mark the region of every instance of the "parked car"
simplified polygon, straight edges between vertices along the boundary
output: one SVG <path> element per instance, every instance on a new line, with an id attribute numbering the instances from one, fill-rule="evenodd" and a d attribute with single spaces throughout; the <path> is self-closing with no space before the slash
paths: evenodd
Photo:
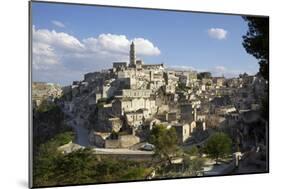
<path id="1" fill-rule="evenodd" d="M 142 150 L 149 151 L 153 151 L 155 148 L 156 147 L 152 144 L 146 143 L 142 145 L 140 149 Z"/>

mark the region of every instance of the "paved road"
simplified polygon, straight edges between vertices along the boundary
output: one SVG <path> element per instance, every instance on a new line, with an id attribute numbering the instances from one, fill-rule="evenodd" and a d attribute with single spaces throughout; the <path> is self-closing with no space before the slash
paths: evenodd
<path id="1" fill-rule="evenodd" d="M 76 139 L 76 143 L 80 145 L 81 146 L 87 147 L 90 146 L 89 139 L 88 140 L 89 135 L 89 131 L 83 127 L 78 124 L 74 124 L 76 123 L 80 123 L 75 119 L 71 121 L 73 122 L 69 124 L 71 125 L 70 126 L 75 130 L 77 138 Z"/>
<path id="2" fill-rule="evenodd" d="M 152 155 L 155 153 L 152 151 L 144 151 L 138 150 L 122 149 L 114 149 L 98 148 L 93 148 L 93 150 L 94 150 L 96 154 L 108 154 L 125 155 Z"/>
<path id="3" fill-rule="evenodd" d="M 231 162 L 229 163 L 224 163 L 217 165 L 216 166 L 214 161 L 207 161 L 205 164 L 204 168 L 203 166 L 204 171 L 204 175 L 220 175 L 229 174 L 234 168 L 233 164 Z"/>
<path id="4" fill-rule="evenodd" d="M 66 119 L 67 124 L 73 128 L 76 134 L 76 139 L 75 143 L 79 145 L 84 147 L 88 147 L 90 146 L 89 139 L 89 130 L 83 127 L 79 124 L 79 120 L 80 119 L 76 118 L 80 116 L 74 117 L 74 115 L 73 114 L 65 110 L 64 109 L 64 113 L 70 118 L 67 120 Z"/>

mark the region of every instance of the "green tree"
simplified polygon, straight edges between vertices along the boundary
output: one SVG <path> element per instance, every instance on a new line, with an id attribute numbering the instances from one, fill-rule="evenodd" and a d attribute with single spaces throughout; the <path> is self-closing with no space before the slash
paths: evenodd
<path id="1" fill-rule="evenodd" d="M 191 88 L 187 86 L 180 82 L 178 82 L 178 84 L 176 88 L 177 91 L 182 92 L 188 92 L 189 88 L 190 90 Z"/>
<path id="2" fill-rule="evenodd" d="M 168 161 L 171 164 L 172 157 L 176 155 L 178 151 L 177 140 L 178 140 L 177 137 L 176 130 L 173 128 L 168 129 L 162 125 L 157 125 L 151 130 L 150 137 L 150 141 L 155 147 L 155 155 L 159 157 L 162 160 Z"/>
<path id="3" fill-rule="evenodd" d="M 61 133 L 57 135 L 44 144 L 41 144 L 34 156 L 33 163 L 33 182 L 35 186 L 42 186 L 55 185 L 56 183 L 54 178 L 56 178 L 55 170 L 57 169 L 56 166 L 55 162 L 59 159 L 63 157 L 62 154 L 57 151 L 57 149 L 59 146 L 67 143 L 74 139 L 74 135 L 73 132 L 64 132 L 66 133 Z"/>
<path id="4" fill-rule="evenodd" d="M 131 167 L 131 168 L 127 170 L 125 174 L 122 176 L 122 180 L 139 180 L 143 179 L 147 177 L 151 171 L 151 169 L 150 168 L 142 167 Z"/>
<path id="5" fill-rule="evenodd" d="M 260 72 L 263 77 L 267 80 L 269 79 L 269 18 L 267 17 L 255 17 L 247 16 L 242 18 L 247 22 L 249 28 L 247 32 L 243 37 L 243 45 L 247 52 L 248 53 L 252 55 L 259 60 L 260 68 L 259 72 Z"/>
<path id="6" fill-rule="evenodd" d="M 199 154 L 199 150 L 196 146 L 192 146 L 190 149 L 186 150 L 185 149 L 185 153 L 191 156 L 197 156 Z"/>
<path id="7" fill-rule="evenodd" d="M 47 100 L 43 100 L 36 110 L 39 112 L 46 112 L 56 107 L 56 105 L 54 104 L 55 103 Z"/>
<path id="8" fill-rule="evenodd" d="M 120 159 L 112 157 L 98 155 L 94 154 L 92 149 L 87 148 L 78 150 L 67 154 L 63 154 L 56 149 L 61 145 L 67 143 L 71 140 L 71 133 L 62 133 L 40 146 L 40 150 L 34 160 L 33 173 L 33 182 L 35 187 L 45 186 L 64 185 L 82 184 L 102 182 L 108 182 L 143 179 L 151 172 L 150 163 L 144 161 L 140 162 Z"/>
<path id="9" fill-rule="evenodd" d="M 248 24 L 249 29 L 248 30 L 247 34 L 243 36 L 243 45 L 247 52 L 252 55 L 259 60 L 260 67 L 259 71 L 261 75 L 262 75 L 264 79 L 269 80 L 269 17 L 256 17 L 246 16 L 248 17 L 243 17 L 244 19 Z M 262 100 L 262 108 L 261 113 L 263 118 L 267 120 L 268 120 L 269 110 L 268 88 L 268 87 L 265 89 L 267 94 L 265 96 Z"/>
<path id="10" fill-rule="evenodd" d="M 63 112 L 59 106 L 53 104 L 53 105 L 45 107 L 45 105 L 43 105 L 42 110 L 45 110 L 43 111 L 39 111 L 35 110 L 33 114 L 33 138 L 34 152 L 36 153 L 39 146 L 44 143 L 53 138 L 57 135 L 68 131 L 72 131 L 72 128 L 66 125 L 65 122 L 65 116 Z"/>
<path id="11" fill-rule="evenodd" d="M 214 134 L 208 139 L 204 148 L 205 151 L 209 156 L 210 157 L 216 160 L 216 164 L 218 163 L 218 159 L 221 158 L 222 158 L 231 153 L 232 143 L 232 142 L 228 135 L 224 133 L 220 132 Z"/>
<path id="12" fill-rule="evenodd" d="M 189 176 L 197 176 L 198 173 L 202 171 L 203 171 L 203 167 L 205 162 L 205 159 L 203 158 L 198 157 L 193 159 L 188 156 L 184 156 L 183 163 L 184 167 L 184 171 L 188 173 Z"/>
<path id="13" fill-rule="evenodd" d="M 54 170 L 56 177 L 54 178 L 59 185 L 70 184 L 81 184 L 86 183 L 95 182 L 94 176 L 96 171 L 94 168 L 97 160 L 93 154 L 92 150 L 87 148 L 85 149 L 81 149 L 68 154 L 63 156 L 61 156 L 54 161 L 55 166 L 55 170 Z"/>

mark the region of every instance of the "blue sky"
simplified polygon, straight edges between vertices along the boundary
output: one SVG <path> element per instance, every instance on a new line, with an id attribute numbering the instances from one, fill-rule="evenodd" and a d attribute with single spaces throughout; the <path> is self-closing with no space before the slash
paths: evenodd
<path id="1" fill-rule="evenodd" d="M 32 9 L 33 41 L 33 80 L 59 83 L 63 85 L 71 84 L 72 80 L 81 80 L 85 73 L 111 67 L 112 61 L 124 61 L 128 60 L 128 44 L 132 41 L 137 41 L 136 49 L 138 58 L 142 59 L 146 63 L 159 63 L 163 62 L 167 67 L 186 69 L 191 68 L 200 71 L 210 71 L 215 75 L 224 75 L 228 77 L 236 76 L 243 71 L 254 75 L 258 70 L 258 64 L 256 59 L 246 53 L 242 45 L 242 36 L 247 32 L 247 26 L 244 20 L 240 16 L 230 15 L 183 12 L 181 12 L 104 7 L 73 5 L 32 2 Z"/>

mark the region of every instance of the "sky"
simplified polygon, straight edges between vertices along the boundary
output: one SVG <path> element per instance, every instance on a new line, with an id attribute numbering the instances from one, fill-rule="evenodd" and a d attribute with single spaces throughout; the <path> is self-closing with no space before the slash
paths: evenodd
<path id="1" fill-rule="evenodd" d="M 129 45 L 134 40 L 137 59 L 141 59 L 148 64 L 164 63 L 165 67 L 174 69 L 204 71 L 209 71 L 215 76 L 235 77 L 242 73 L 254 74 L 258 72 L 258 61 L 246 52 L 242 45 L 242 36 L 246 34 L 248 28 L 246 23 L 241 16 L 233 15 L 214 14 L 157 10 L 108 7 L 32 2 L 32 73 L 33 81 L 51 82 L 63 85 L 69 85 L 76 80 L 82 80 L 84 74 L 112 67 L 112 61 L 129 61 Z"/>

